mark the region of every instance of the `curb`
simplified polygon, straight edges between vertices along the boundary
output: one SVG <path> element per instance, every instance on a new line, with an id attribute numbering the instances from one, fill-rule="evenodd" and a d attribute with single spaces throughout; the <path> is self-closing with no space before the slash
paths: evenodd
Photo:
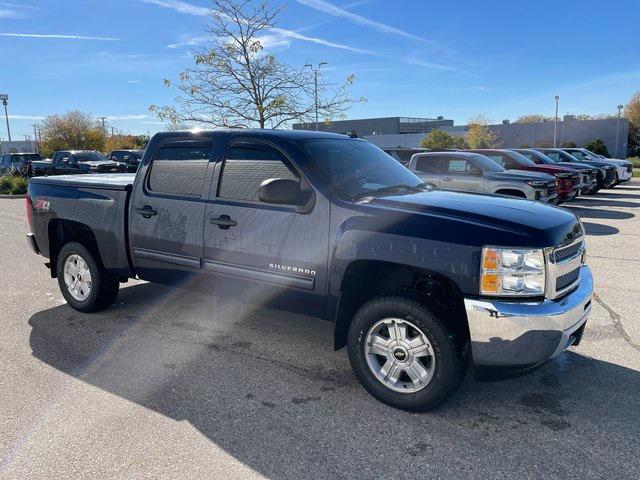
<path id="1" fill-rule="evenodd" d="M 2 198 L 9 199 L 13 199 L 26 198 L 26 194 L 18 194 L 14 195 L 10 194 L 0 194 L 0 199 Z"/>

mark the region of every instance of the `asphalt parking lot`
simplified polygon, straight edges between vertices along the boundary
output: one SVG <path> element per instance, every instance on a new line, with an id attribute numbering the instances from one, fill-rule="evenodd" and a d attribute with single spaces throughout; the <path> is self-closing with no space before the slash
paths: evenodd
<path id="1" fill-rule="evenodd" d="M 0 332 L 0 478 L 190 478 L 640 478 L 640 182 L 635 181 L 592 197 L 583 197 L 566 206 L 582 218 L 588 234 L 588 257 L 596 282 L 596 298 L 582 343 L 528 376 L 497 382 L 479 382 L 468 376 L 453 399 L 435 412 L 413 415 L 379 404 L 360 387 L 350 369 L 345 351 L 333 353 L 331 325 L 320 320 L 133 281 L 122 288 L 116 305 L 100 314 L 83 315 L 68 308 L 40 258 L 29 251 L 25 239 L 24 199 L 0 199 Z"/>

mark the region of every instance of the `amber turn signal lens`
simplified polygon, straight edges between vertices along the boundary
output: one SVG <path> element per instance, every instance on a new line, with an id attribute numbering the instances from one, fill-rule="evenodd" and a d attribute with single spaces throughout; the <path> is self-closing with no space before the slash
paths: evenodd
<path id="1" fill-rule="evenodd" d="M 481 276 L 481 292 L 484 294 L 497 294 L 500 289 L 500 280 L 499 275 L 495 274 L 486 273 Z"/>
<path id="2" fill-rule="evenodd" d="M 490 249 L 484 249 L 483 266 L 482 264 L 483 270 L 498 270 L 498 251 Z"/>

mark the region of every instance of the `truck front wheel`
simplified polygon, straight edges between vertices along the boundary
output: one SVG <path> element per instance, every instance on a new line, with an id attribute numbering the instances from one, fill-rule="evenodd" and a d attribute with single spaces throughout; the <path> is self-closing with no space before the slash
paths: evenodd
<path id="1" fill-rule="evenodd" d="M 351 366 L 363 387 L 378 400 L 396 408 L 411 411 L 424 411 L 432 409 L 444 402 L 459 386 L 464 370 L 463 359 L 456 347 L 453 336 L 436 316 L 421 303 L 408 298 L 392 296 L 376 298 L 363 305 L 352 319 L 348 334 L 348 352 Z"/>
<path id="2" fill-rule="evenodd" d="M 113 304 L 117 297 L 119 286 L 118 278 L 110 274 L 101 266 L 92 252 L 82 244 L 77 242 L 69 242 L 63 246 L 58 255 L 57 262 L 58 281 L 61 292 L 69 305 L 76 310 L 83 312 L 95 312 L 106 308 Z"/>

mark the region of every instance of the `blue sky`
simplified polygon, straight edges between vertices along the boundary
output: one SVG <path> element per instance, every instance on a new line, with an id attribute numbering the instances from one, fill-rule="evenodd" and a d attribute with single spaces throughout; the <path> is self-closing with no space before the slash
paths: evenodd
<path id="1" fill-rule="evenodd" d="M 291 64 L 328 61 L 324 74 L 336 81 L 353 72 L 357 77 L 351 92 L 354 97 L 366 96 L 368 102 L 354 106 L 348 114 L 349 119 L 376 116 L 445 116 L 460 124 L 479 112 L 497 122 L 529 113 L 554 114 L 553 95 L 560 95 L 560 114 L 614 113 L 617 104 L 626 102 L 640 87 L 640 43 L 637 36 L 640 2 L 635 0 L 601 1 L 496 1 L 284 0 L 271 3 L 285 6 L 266 48 Z M 162 130 L 164 125 L 148 113 L 149 104 L 171 104 L 174 94 L 162 85 L 163 78 L 175 79 L 180 71 L 192 64 L 190 53 L 203 35 L 208 0 L 145 0 L 0 0 L 0 93 L 8 93 L 13 139 L 23 139 L 45 115 L 77 109 L 108 117 L 114 127 L 137 134 Z M 6 129 L 1 122 L 0 136 L 6 140 Z"/>

